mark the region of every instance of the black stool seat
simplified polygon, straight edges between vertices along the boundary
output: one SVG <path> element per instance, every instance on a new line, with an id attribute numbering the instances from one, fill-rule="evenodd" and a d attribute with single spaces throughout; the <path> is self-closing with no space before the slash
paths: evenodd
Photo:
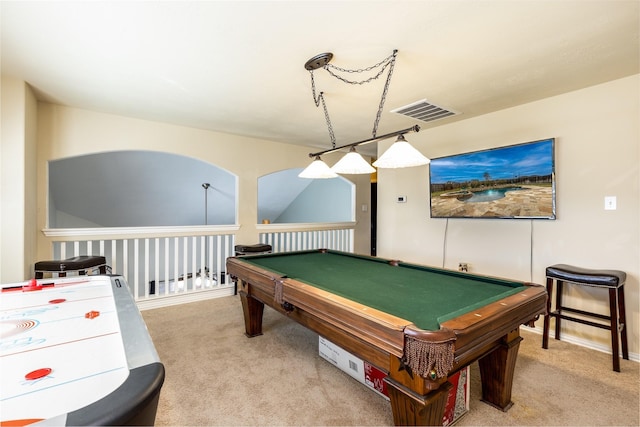
<path id="1" fill-rule="evenodd" d="M 550 321 L 551 316 L 555 318 L 555 339 L 559 340 L 561 331 L 560 325 L 562 319 L 576 322 L 587 325 L 610 330 L 611 332 L 613 360 L 613 371 L 620 372 L 619 353 L 619 334 L 622 345 L 623 359 L 629 360 L 628 349 L 624 295 L 624 286 L 626 279 L 626 273 L 618 270 L 610 270 L 590 269 L 564 264 L 557 264 L 546 268 L 548 298 L 547 305 L 547 314 L 544 318 L 543 337 L 542 347 L 547 350 Z M 564 306 L 562 301 L 563 283 L 585 286 L 599 287 L 608 289 L 610 312 L 608 316 Z M 557 285 L 555 310 L 551 312 L 551 301 L 553 297 L 554 281 Z M 599 318 L 600 322 L 594 322 L 584 319 L 584 317 Z M 575 313 L 583 317 L 574 317 L 563 313 L 566 312 Z M 601 321 L 606 319 L 607 325 Z"/>
<path id="2" fill-rule="evenodd" d="M 546 268 L 546 277 L 550 277 L 558 280 L 591 286 L 598 286 L 616 288 L 625 284 L 626 278 L 626 273 L 618 270 L 601 270 L 589 269 L 563 264 L 558 264 Z"/>
<path id="3" fill-rule="evenodd" d="M 255 244 L 253 245 L 236 245 L 235 248 L 236 255 L 250 254 L 267 253 L 272 252 L 272 246 L 268 244 Z"/>
<path id="4" fill-rule="evenodd" d="M 103 256 L 78 256 L 61 260 L 40 261 L 34 264 L 35 278 L 43 278 L 44 272 L 57 273 L 59 277 L 65 277 L 68 272 L 77 272 L 81 275 L 85 275 L 87 271 L 94 268 L 98 268 L 101 274 L 106 274 L 106 258 Z"/>

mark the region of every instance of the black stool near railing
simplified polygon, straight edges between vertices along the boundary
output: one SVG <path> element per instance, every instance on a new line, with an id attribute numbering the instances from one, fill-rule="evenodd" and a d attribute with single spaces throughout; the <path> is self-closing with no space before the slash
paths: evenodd
<path id="1" fill-rule="evenodd" d="M 268 244 L 255 244 L 251 245 L 236 245 L 234 249 L 236 256 L 250 255 L 254 255 L 267 254 L 272 252 L 272 246 Z M 234 295 L 237 295 L 237 282 L 234 282 Z"/>
<path id="2" fill-rule="evenodd" d="M 270 253 L 272 252 L 272 246 L 268 244 L 255 244 L 251 245 L 237 245 L 234 247 L 236 256 L 247 255 L 254 255 Z"/>
<path id="3" fill-rule="evenodd" d="M 626 273 L 618 270 L 599 270 L 582 268 L 564 264 L 558 264 L 546 268 L 546 282 L 548 294 L 547 310 L 548 314 L 544 318 L 542 347 L 547 350 L 550 322 L 550 318 L 555 317 L 555 339 L 560 340 L 561 319 L 563 319 L 604 329 L 611 330 L 613 361 L 613 370 L 620 373 L 619 348 L 621 340 L 623 359 L 629 360 L 624 295 L 624 286 L 626 278 Z M 564 283 L 582 286 L 588 286 L 608 289 L 610 312 L 609 316 L 563 306 L 562 296 Z M 564 312 L 574 313 L 583 317 L 589 317 L 608 321 L 608 325 L 603 322 L 596 322 L 564 314 Z M 556 285 L 555 311 L 551 311 L 551 301 L 554 289 L 554 281 Z"/>
<path id="4" fill-rule="evenodd" d="M 58 260 L 42 261 L 36 262 L 34 267 L 36 280 L 44 277 L 44 273 L 56 274 L 60 277 L 64 277 L 69 273 L 76 273 L 79 275 L 85 275 L 94 269 L 98 269 L 100 274 L 106 274 L 107 267 L 106 262 L 106 258 L 103 256 L 78 256 L 62 260 Z"/>

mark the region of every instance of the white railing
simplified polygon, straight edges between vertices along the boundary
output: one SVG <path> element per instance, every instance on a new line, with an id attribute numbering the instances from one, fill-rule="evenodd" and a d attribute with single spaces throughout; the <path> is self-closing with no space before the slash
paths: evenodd
<path id="1" fill-rule="evenodd" d="M 145 307 L 150 308 L 155 306 L 168 305 L 166 301 L 153 301 L 171 297 L 175 300 L 170 304 L 234 294 L 234 286 L 226 275 L 225 266 L 227 257 L 235 255 L 235 232 L 238 227 L 150 227 L 134 228 L 65 229 L 45 230 L 45 235 L 52 238 L 52 247 L 53 259 L 64 259 L 81 255 L 95 255 L 104 256 L 111 273 L 124 276 L 137 303 L 146 302 Z"/>
<path id="2" fill-rule="evenodd" d="M 124 276 L 136 301 L 140 308 L 151 308 L 235 294 L 235 287 L 225 271 L 227 257 L 235 255 L 236 233 L 240 226 L 226 226 L 105 228 L 45 229 L 44 233 L 51 241 L 52 259 L 63 259 L 84 255 L 104 256 L 111 273 Z M 259 242 L 271 245 L 273 253 L 324 248 L 353 252 L 354 222 L 342 223 L 280 224 L 258 225 Z"/>
<path id="3" fill-rule="evenodd" d="M 355 223 L 349 222 L 343 223 L 328 223 L 318 224 L 314 223 L 294 224 L 267 224 L 258 226 L 260 243 L 268 244 L 272 246 L 274 252 L 283 252 L 324 248 L 338 250 L 346 252 L 353 252 L 354 248 L 354 229 Z"/>

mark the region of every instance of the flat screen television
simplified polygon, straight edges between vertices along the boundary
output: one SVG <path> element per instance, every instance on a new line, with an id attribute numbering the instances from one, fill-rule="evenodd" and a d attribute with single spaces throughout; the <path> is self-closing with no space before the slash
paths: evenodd
<path id="1" fill-rule="evenodd" d="M 431 159 L 430 168 L 430 213 L 432 218 L 498 218 L 521 219 L 556 219 L 556 208 L 554 138 Z"/>

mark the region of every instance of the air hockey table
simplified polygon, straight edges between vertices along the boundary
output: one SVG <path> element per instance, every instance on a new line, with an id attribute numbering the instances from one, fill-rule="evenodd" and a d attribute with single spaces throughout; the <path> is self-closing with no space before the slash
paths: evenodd
<path id="1" fill-rule="evenodd" d="M 165 372 L 142 317 L 122 276 L 112 275 L 101 275 L 32 280 L 27 282 L 2 285 L 0 298 L 0 425 L 136 425 L 153 425 Z"/>

